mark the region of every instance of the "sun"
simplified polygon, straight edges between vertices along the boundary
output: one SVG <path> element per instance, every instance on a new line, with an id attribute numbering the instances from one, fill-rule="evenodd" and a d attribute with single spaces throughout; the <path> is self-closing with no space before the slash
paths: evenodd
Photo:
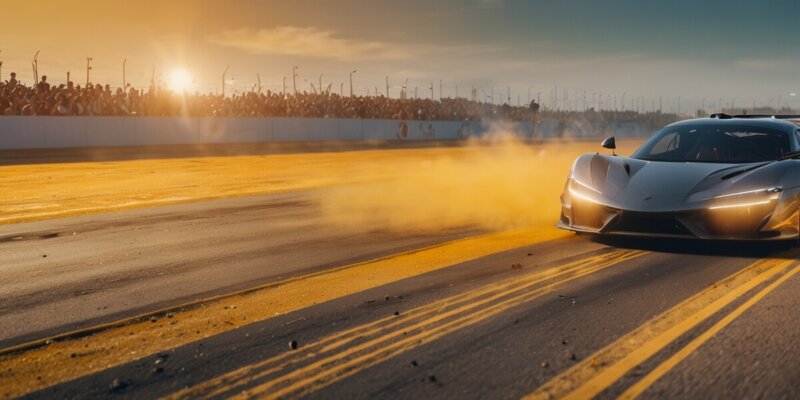
<path id="1" fill-rule="evenodd" d="M 190 73 L 186 69 L 180 68 L 176 68 L 171 71 L 169 78 L 168 85 L 171 90 L 176 93 L 182 93 L 186 92 L 190 90 L 192 85 L 192 77 Z"/>

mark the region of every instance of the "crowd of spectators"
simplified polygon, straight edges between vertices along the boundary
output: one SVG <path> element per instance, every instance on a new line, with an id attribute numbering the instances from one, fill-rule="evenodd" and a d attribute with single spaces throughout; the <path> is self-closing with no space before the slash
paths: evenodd
<path id="1" fill-rule="evenodd" d="M 152 87 L 146 90 L 130 87 L 112 89 L 110 85 L 91 84 L 83 87 L 72 82 L 51 87 L 45 75 L 34 87 L 20 84 L 13 73 L 8 81 L 0 82 L 0 115 L 89 116 L 162 116 L 295 117 L 386 119 L 413 120 L 492 120 L 533 121 L 539 119 L 569 120 L 580 119 L 592 122 L 638 122 L 660 126 L 678 119 L 676 115 L 653 112 L 644 114 L 630 111 L 559 111 L 545 110 L 534 102 L 524 106 L 498 105 L 459 98 L 444 98 L 439 100 L 412 98 L 401 99 L 382 96 L 341 96 L 331 92 L 286 94 L 268 91 L 260 93 L 254 91 L 226 96 L 214 94 L 179 94 L 160 87 Z"/>

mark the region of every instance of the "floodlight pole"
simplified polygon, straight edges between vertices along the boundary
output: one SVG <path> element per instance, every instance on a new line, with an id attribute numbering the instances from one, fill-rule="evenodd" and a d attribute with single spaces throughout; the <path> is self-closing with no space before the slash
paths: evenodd
<path id="1" fill-rule="evenodd" d="M 386 76 L 386 97 L 389 98 L 389 78 L 390 77 Z"/>
<path id="2" fill-rule="evenodd" d="M 226 81 L 225 83 L 227 73 L 229 69 L 229 66 L 226 66 L 226 67 L 222 74 L 222 96 L 224 99 L 225 95 L 225 91 Z"/>
<path id="3" fill-rule="evenodd" d="M 259 94 L 261 94 L 262 90 L 262 86 L 261 82 L 260 75 L 261 74 L 257 73 L 258 91 Z"/>
<path id="4" fill-rule="evenodd" d="M 126 59 L 123 59 L 122 69 L 123 85 L 123 90 L 126 90 L 127 85 L 126 76 Z"/>
<path id="5" fill-rule="evenodd" d="M 33 68 L 35 84 L 39 82 L 38 69 L 38 55 L 40 51 L 41 50 L 37 50 L 34 56 L 32 64 Z"/>
<path id="6" fill-rule="evenodd" d="M 296 82 L 297 73 L 296 73 L 298 66 L 293 66 L 293 92 L 296 97 L 297 93 Z"/>
<path id="7" fill-rule="evenodd" d="M 350 97 L 353 97 L 353 83 L 352 78 L 353 74 L 357 72 L 357 70 L 352 70 L 349 75 L 350 91 Z"/>
<path id="8" fill-rule="evenodd" d="M 284 75 L 283 80 L 283 95 L 285 98 L 286 94 L 286 78 Z"/>
<path id="9" fill-rule="evenodd" d="M 86 72 L 86 87 L 90 86 L 89 85 L 90 79 L 90 72 L 92 68 L 91 65 L 92 59 L 93 61 L 92 57 L 87 57 L 86 59 L 87 63 Z"/>

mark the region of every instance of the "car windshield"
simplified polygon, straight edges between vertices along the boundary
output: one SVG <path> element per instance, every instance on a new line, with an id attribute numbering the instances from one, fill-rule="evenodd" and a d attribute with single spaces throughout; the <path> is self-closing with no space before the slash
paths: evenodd
<path id="1" fill-rule="evenodd" d="M 748 163 L 775 160 L 792 151 L 789 133 L 779 130 L 743 125 L 718 125 L 699 124 L 695 125 L 685 125 L 669 126 L 658 132 L 633 154 L 633 158 L 652 161 L 683 162 L 735 163 Z"/>

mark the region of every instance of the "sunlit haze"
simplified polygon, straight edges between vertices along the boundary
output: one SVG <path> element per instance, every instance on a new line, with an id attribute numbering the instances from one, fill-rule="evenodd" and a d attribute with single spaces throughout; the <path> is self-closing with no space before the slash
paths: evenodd
<path id="1" fill-rule="evenodd" d="M 227 1 L 193 0 L 118 2 L 95 0 L 68 1 L 37 0 L 5 6 L 0 18 L 0 30 L 4 80 L 9 71 L 17 71 L 23 82 L 31 81 L 31 58 L 40 49 L 39 66 L 55 82 L 64 82 L 68 70 L 75 77 L 84 74 L 87 56 L 93 57 L 92 80 L 122 86 L 122 60 L 127 58 L 128 80 L 133 86 L 148 86 L 155 66 L 155 79 L 171 87 L 171 66 L 184 64 L 193 74 L 199 91 L 220 91 L 222 71 L 230 64 L 229 77 L 235 80 L 230 93 L 252 89 L 260 73 L 264 90 L 282 91 L 284 79 L 292 88 L 292 66 L 298 65 L 296 85 L 307 92 L 320 81 L 335 91 L 348 87 L 349 72 L 357 68 L 353 84 L 357 93 L 384 93 L 388 75 L 390 95 L 397 96 L 407 78 L 409 90 L 428 95 L 432 85 L 438 97 L 440 84 L 444 96 L 467 95 L 472 87 L 495 102 L 540 97 L 546 105 L 554 88 L 571 99 L 590 95 L 626 97 L 626 102 L 641 98 L 676 102 L 680 95 L 686 108 L 702 102 L 777 105 L 778 100 L 798 107 L 798 97 L 789 94 L 800 90 L 800 2 L 793 0 L 764 1 L 646 2 L 627 0 L 607 2 L 580 1 L 544 2 L 504 0 L 384 1 L 295 1 L 291 2 L 240 0 Z"/>
<path id="2" fill-rule="evenodd" d="M 192 77 L 190 72 L 185 69 L 181 68 L 174 68 L 170 73 L 168 79 L 168 85 L 169 89 L 177 93 L 182 93 L 186 92 L 191 91 L 192 87 Z"/>

